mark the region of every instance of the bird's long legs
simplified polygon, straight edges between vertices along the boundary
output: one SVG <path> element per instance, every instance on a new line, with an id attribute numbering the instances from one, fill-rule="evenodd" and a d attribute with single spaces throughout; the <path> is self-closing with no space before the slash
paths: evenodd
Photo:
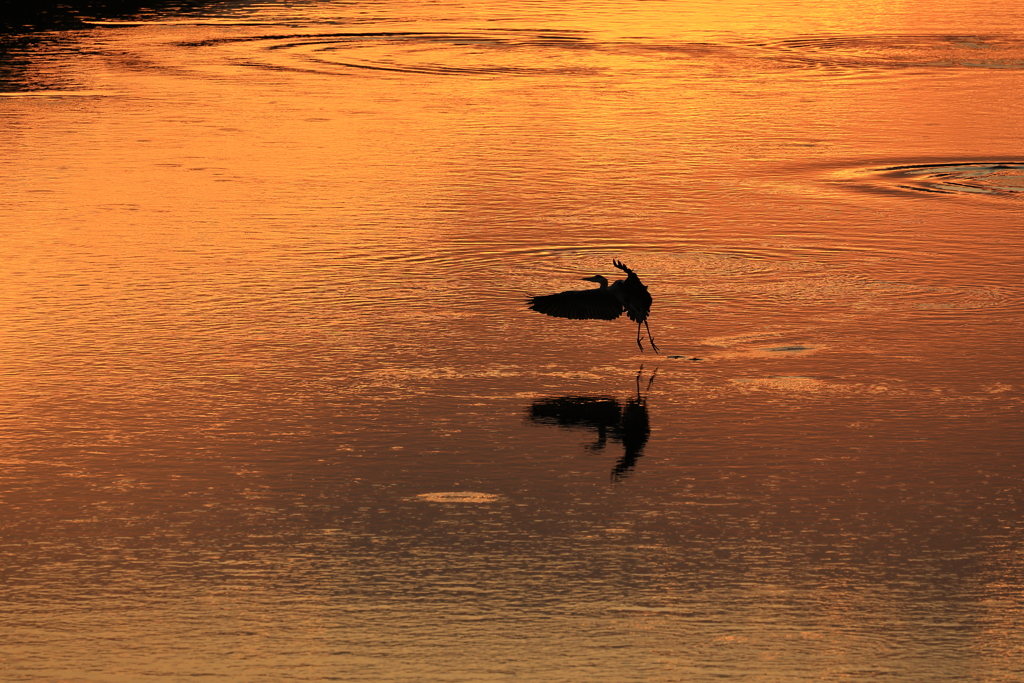
<path id="1" fill-rule="evenodd" d="M 660 352 L 654 341 L 650 332 L 649 325 L 645 319 L 642 323 L 646 328 L 649 341 L 654 351 L 660 354 Z M 641 340 L 641 332 L 640 327 L 641 323 L 638 323 L 637 333 L 637 337 L 636 341 L 642 353 L 644 349 Z"/>
<path id="2" fill-rule="evenodd" d="M 654 341 L 650 331 L 648 323 L 645 318 L 644 323 L 647 330 L 647 334 L 652 347 L 656 353 L 660 353 L 660 352 Z M 638 327 L 638 333 L 639 331 L 639 325 Z"/>

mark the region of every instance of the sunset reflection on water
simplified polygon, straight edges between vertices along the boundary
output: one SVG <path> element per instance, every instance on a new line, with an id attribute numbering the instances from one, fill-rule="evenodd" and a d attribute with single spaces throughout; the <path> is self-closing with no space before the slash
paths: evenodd
<path id="1" fill-rule="evenodd" d="M 99 18 L 84 29 L 6 37 L 0 59 L 0 154 L 2 445 L 4 681 L 258 679 L 640 681 L 779 680 L 1013 681 L 1022 678 L 1021 483 L 1021 79 L 1024 63 L 1021 11 L 1010 3 L 835 3 L 815 8 L 778 2 L 590 2 L 560 3 L 232 3 L 167 14 Z M 665 355 L 638 352 L 633 322 L 552 319 L 526 309 L 528 297 L 591 286 L 580 277 L 615 277 L 614 258 L 637 270 L 655 298 L 649 325 Z"/>

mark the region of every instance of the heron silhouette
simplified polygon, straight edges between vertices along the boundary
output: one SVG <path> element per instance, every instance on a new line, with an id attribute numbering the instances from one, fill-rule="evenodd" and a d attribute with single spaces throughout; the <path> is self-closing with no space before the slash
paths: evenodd
<path id="1" fill-rule="evenodd" d="M 585 319 L 615 320 L 624 312 L 632 321 L 637 323 L 637 343 L 642 353 L 644 349 L 641 339 L 641 325 L 645 326 L 650 344 L 656 353 L 660 353 L 651 334 L 647 320 L 653 299 L 648 290 L 634 271 L 618 260 L 612 260 L 613 265 L 627 274 L 625 280 L 618 280 L 610 285 L 604 276 L 598 274 L 581 280 L 599 283 L 600 288 L 585 290 L 571 290 L 549 295 L 536 296 L 527 301 L 529 309 L 551 316 L 578 320 Z"/>

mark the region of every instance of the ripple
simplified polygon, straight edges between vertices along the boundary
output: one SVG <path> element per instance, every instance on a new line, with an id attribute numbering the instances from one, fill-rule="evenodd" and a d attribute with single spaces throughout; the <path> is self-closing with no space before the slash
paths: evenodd
<path id="1" fill-rule="evenodd" d="M 846 170 L 838 174 L 843 181 L 851 181 L 854 188 L 869 191 L 926 193 L 936 195 L 985 195 L 1016 198 L 1024 194 L 1024 161 L 1000 161 L 996 162 L 961 162 L 901 165 L 877 168 Z"/>
<path id="2" fill-rule="evenodd" d="M 236 51 L 234 60 L 239 66 L 337 75 L 359 69 L 389 72 L 447 75 L 598 75 L 640 70 L 664 72 L 666 63 L 685 61 L 695 67 L 731 68 L 741 72 L 752 67 L 756 71 L 802 69 L 872 72 L 910 67 L 1024 69 L 1024 41 L 1014 37 L 984 37 L 933 35 L 829 36 L 802 37 L 770 42 L 694 41 L 661 41 L 645 37 L 598 39 L 587 31 L 506 29 L 468 32 L 426 32 L 406 31 L 309 33 L 245 36 L 183 42 L 180 47 L 218 47 Z"/>
<path id="3" fill-rule="evenodd" d="M 161 26 L 215 26 L 219 27 L 232 26 L 267 26 L 278 25 L 277 22 L 248 20 L 225 18 L 185 18 L 183 19 L 153 20 L 96 20 L 80 19 L 81 23 L 88 26 L 105 27 L 138 27 Z"/>
<path id="4" fill-rule="evenodd" d="M 950 68 L 1024 69 L 1024 42 L 1017 36 L 903 35 L 835 35 L 794 38 L 759 44 L 772 58 L 805 66 L 861 69 Z"/>
<path id="5" fill-rule="evenodd" d="M 80 97 L 84 98 L 97 97 L 106 97 L 115 95 L 115 93 L 102 91 L 82 90 L 29 90 L 31 91 L 11 92 L 0 92 L 0 97 L 5 98 L 57 98 Z"/>
<path id="6" fill-rule="evenodd" d="M 597 51 L 598 45 L 570 32 L 522 31 L 495 31 L 475 33 L 391 32 L 276 35 L 219 39 L 181 43 L 182 47 L 203 47 L 216 46 L 242 48 L 249 59 L 243 65 L 276 70 L 310 71 L 327 74 L 346 72 L 352 69 L 428 74 L 508 75 L 598 73 L 609 65 L 594 57 L 581 58 L 579 53 Z"/>

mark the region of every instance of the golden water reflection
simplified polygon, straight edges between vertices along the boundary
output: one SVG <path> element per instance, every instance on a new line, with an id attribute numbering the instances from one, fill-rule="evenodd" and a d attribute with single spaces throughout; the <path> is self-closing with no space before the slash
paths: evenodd
<path id="1" fill-rule="evenodd" d="M 0 62 L 2 261 L 0 387 L 6 679 L 11 681 L 162 678 L 419 680 L 714 680 L 725 676 L 782 680 L 1012 681 L 1020 678 L 1021 324 L 1019 97 L 1024 50 L 1013 3 L 843 3 L 817 6 L 739 1 L 673 3 L 230 4 L 9 40 Z M 650 321 L 665 355 L 639 354 L 629 324 L 545 318 L 525 308 L 528 296 L 575 287 L 581 274 L 605 272 L 612 257 L 638 269 L 654 297 Z"/>

